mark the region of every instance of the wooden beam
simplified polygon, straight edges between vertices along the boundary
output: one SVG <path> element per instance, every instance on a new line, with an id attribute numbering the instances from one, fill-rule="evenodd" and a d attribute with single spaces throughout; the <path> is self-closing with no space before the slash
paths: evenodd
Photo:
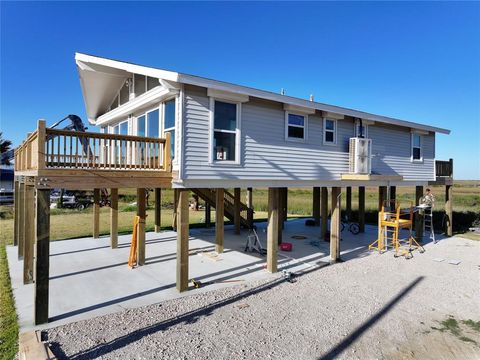
<path id="1" fill-rule="evenodd" d="M 14 235 L 13 244 L 14 246 L 18 246 L 19 240 L 19 199 L 20 185 L 19 181 L 15 181 L 14 184 Z"/>
<path id="2" fill-rule="evenodd" d="M 205 202 L 205 224 L 206 228 L 210 228 L 211 226 L 211 207 L 209 203 L 207 202 Z"/>
<path id="3" fill-rule="evenodd" d="M 175 232 L 177 229 L 177 212 L 176 210 L 178 206 L 178 203 L 179 189 L 174 189 L 173 194 L 173 200 L 174 210 L 172 214 L 172 228 Z"/>
<path id="4" fill-rule="evenodd" d="M 161 188 L 155 188 L 155 232 L 157 232 L 157 233 L 161 231 Z"/>
<path id="5" fill-rule="evenodd" d="M 139 222 L 137 232 L 138 239 L 137 248 L 137 263 L 140 267 L 145 264 L 145 233 L 146 211 L 146 192 L 145 188 L 137 188 L 137 215 L 139 218 Z"/>
<path id="6" fill-rule="evenodd" d="M 49 288 L 49 253 L 50 231 L 50 190 L 37 190 L 36 213 L 36 230 L 35 253 L 35 269 L 34 273 L 35 277 L 34 294 L 34 321 L 35 325 L 43 324 L 48 322 Z"/>
<path id="7" fill-rule="evenodd" d="M 365 187 L 362 186 L 358 188 L 359 193 L 358 194 L 358 214 L 359 228 L 361 233 L 365 233 Z"/>
<path id="8" fill-rule="evenodd" d="M 24 256 L 25 232 L 25 216 L 24 212 L 25 192 L 25 186 L 26 186 L 24 182 L 20 182 L 19 186 L 19 190 L 18 205 L 19 203 L 18 212 L 18 225 L 17 223 L 18 229 L 18 260 L 22 260 Z"/>
<path id="9" fill-rule="evenodd" d="M 320 216 L 321 218 L 320 211 L 320 193 L 321 195 L 320 187 L 313 187 L 312 198 L 312 207 L 313 205 L 312 211 L 312 215 L 315 223 L 315 227 L 320 225 Z"/>
<path id="10" fill-rule="evenodd" d="M 216 211 L 215 227 L 216 245 L 216 253 L 222 253 L 224 249 L 224 189 L 219 187 L 216 191 L 216 203 L 215 207 Z"/>
<path id="11" fill-rule="evenodd" d="M 269 188 L 268 193 L 268 218 L 267 241 L 267 271 L 271 273 L 277 272 L 277 263 L 278 241 L 278 227 L 279 223 L 278 219 L 279 213 L 278 209 L 279 201 L 279 190 L 276 188 Z"/>
<path id="12" fill-rule="evenodd" d="M 324 240 L 328 229 L 328 191 L 327 187 L 322 187 L 321 190 L 321 205 L 320 209 L 321 225 L 321 239 Z"/>
<path id="13" fill-rule="evenodd" d="M 421 243 L 423 240 L 423 215 L 418 212 L 415 215 L 415 237 L 417 241 L 417 242 Z M 419 206 L 419 204 L 424 192 L 424 190 L 423 186 L 416 186 L 415 198 L 416 200 L 415 204 Z"/>
<path id="14" fill-rule="evenodd" d="M 381 211 L 382 207 L 384 204 L 385 200 L 387 200 L 387 187 L 385 186 L 379 186 L 378 199 L 378 211 Z"/>
<path id="15" fill-rule="evenodd" d="M 341 227 L 341 187 L 332 187 L 331 203 L 332 211 L 331 221 L 330 240 L 330 262 L 334 263 L 340 260 L 340 249 Z"/>
<path id="16" fill-rule="evenodd" d="M 234 188 L 234 229 L 235 234 L 240 234 L 241 228 L 241 219 L 240 215 L 241 209 L 240 205 L 241 201 L 241 189 L 239 188 Z"/>
<path id="17" fill-rule="evenodd" d="M 346 215 L 348 220 L 351 221 L 352 219 L 351 213 L 352 211 L 352 188 L 350 187 L 346 187 Z"/>
<path id="18" fill-rule="evenodd" d="M 392 201 L 396 200 L 396 186 L 390 186 L 390 201 Z"/>
<path id="19" fill-rule="evenodd" d="M 25 188 L 24 210 L 25 224 L 24 236 L 24 240 L 23 283 L 25 284 L 29 284 L 33 282 L 34 265 L 34 261 L 35 223 L 35 190 L 34 186 L 28 185 Z"/>
<path id="20" fill-rule="evenodd" d="M 453 217 L 453 186 L 448 184 L 445 188 L 445 208 L 447 219 L 447 227 L 446 232 L 447 236 L 452 236 L 453 234 L 453 221 L 452 223 Z M 453 161 L 454 160 L 450 159 L 452 162 L 452 167 L 453 165 Z"/>
<path id="21" fill-rule="evenodd" d="M 93 202 L 94 200 L 93 207 L 93 238 L 99 238 L 99 231 L 100 211 L 100 189 L 96 188 L 95 190 L 94 188 L 94 197 Z"/>
<path id="22" fill-rule="evenodd" d="M 118 247 L 118 188 L 112 188 L 111 190 L 110 201 L 111 205 L 110 212 L 110 228 L 111 248 L 113 249 Z"/>
<path id="23" fill-rule="evenodd" d="M 177 262 L 176 283 L 176 287 L 179 292 L 187 291 L 188 287 L 188 275 L 189 271 L 188 267 L 189 257 L 189 204 L 188 199 L 189 191 L 184 189 L 178 189 L 178 202 L 176 210 L 177 214 Z"/>

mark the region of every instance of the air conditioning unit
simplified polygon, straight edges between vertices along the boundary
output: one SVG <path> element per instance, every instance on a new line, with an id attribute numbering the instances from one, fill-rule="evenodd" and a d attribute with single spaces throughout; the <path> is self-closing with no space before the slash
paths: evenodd
<path id="1" fill-rule="evenodd" d="M 349 172 L 355 174 L 371 174 L 371 159 L 372 143 L 371 139 L 355 137 L 349 139 Z"/>

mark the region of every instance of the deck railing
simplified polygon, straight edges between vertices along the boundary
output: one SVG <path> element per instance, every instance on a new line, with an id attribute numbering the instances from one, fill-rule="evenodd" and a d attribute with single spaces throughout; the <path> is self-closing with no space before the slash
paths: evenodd
<path id="1" fill-rule="evenodd" d="M 449 159 L 448 161 L 444 161 L 438 160 L 435 161 L 436 176 L 439 177 L 453 177 L 453 159 Z"/>
<path id="2" fill-rule="evenodd" d="M 165 133 L 165 138 L 154 138 L 124 135 L 71 131 L 45 128 L 45 121 L 39 120 L 37 131 L 29 135 L 19 148 L 15 152 L 15 171 L 21 171 L 51 169 L 79 169 L 102 170 L 156 170 L 171 171 L 171 141 L 169 133 Z"/>

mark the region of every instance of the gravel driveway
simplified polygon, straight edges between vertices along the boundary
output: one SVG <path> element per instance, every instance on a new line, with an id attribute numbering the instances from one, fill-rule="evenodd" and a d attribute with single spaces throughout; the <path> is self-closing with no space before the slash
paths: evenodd
<path id="1" fill-rule="evenodd" d="M 480 242 L 459 238 L 450 238 L 435 244 L 427 244 L 425 254 L 416 253 L 412 260 L 395 259 L 392 253 L 361 257 L 299 275 L 294 283 L 286 282 L 279 274 L 266 282 L 250 283 L 181 298 L 157 304 L 57 327 L 47 331 L 48 340 L 59 358 L 152 359 L 332 359 L 480 359 Z M 461 260 L 460 264 L 452 265 L 447 262 L 453 259 Z"/>

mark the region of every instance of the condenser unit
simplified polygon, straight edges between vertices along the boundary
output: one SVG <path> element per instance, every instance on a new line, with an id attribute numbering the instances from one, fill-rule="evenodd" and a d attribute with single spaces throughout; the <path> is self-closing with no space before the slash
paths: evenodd
<path id="1" fill-rule="evenodd" d="M 371 139 L 355 137 L 349 139 L 349 172 L 355 174 L 371 174 L 371 151 L 372 143 Z"/>

